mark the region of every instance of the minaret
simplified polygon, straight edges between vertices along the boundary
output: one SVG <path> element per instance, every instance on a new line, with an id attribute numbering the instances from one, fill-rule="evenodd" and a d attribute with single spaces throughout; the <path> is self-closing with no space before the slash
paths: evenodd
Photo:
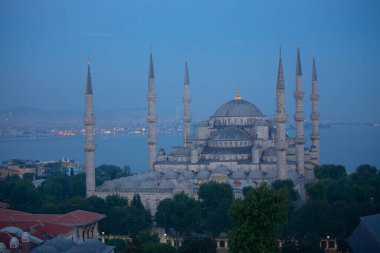
<path id="1" fill-rule="evenodd" d="M 156 146 L 157 142 L 156 135 L 156 110 L 155 106 L 156 102 L 156 97 L 154 89 L 154 74 L 152 54 L 152 49 L 150 53 L 149 77 L 148 78 L 148 93 L 147 97 L 148 105 L 148 111 L 147 120 L 149 129 L 147 142 L 148 146 L 148 171 L 153 171 L 153 163 L 155 162 L 156 156 Z"/>
<path id="2" fill-rule="evenodd" d="M 185 147 L 187 143 L 190 136 L 190 124 L 191 124 L 190 107 L 191 100 L 190 93 L 190 84 L 188 70 L 188 64 L 186 60 L 185 65 L 184 84 L 184 91 L 183 104 L 184 108 L 183 123 L 184 132 L 183 133 L 183 143 Z"/>
<path id="3" fill-rule="evenodd" d="M 296 75 L 296 90 L 294 93 L 294 95 L 296 106 L 294 117 L 296 125 L 296 136 L 295 140 L 296 148 L 296 164 L 298 173 L 302 176 L 304 176 L 304 145 L 305 141 L 304 136 L 304 120 L 303 101 L 304 93 L 302 89 L 302 74 L 300 56 L 300 50 L 298 45 L 297 50 Z"/>
<path id="4" fill-rule="evenodd" d="M 96 147 L 94 140 L 94 130 L 95 118 L 93 112 L 93 95 L 91 79 L 90 68 L 90 62 L 88 62 L 87 77 L 87 81 L 85 99 L 85 114 L 84 118 L 85 134 L 85 142 L 84 146 L 85 154 L 85 162 L 86 184 L 86 197 L 89 197 L 95 194 L 95 174 L 94 155 Z"/>
<path id="5" fill-rule="evenodd" d="M 283 73 L 282 60 L 281 53 L 281 49 L 280 47 L 279 60 L 278 71 L 276 91 L 276 129 L 277 127 L 276 141 L 277 161 L 277 167 L 278 179 L 282 180 L 286 179 L 286 151 L 287 147 L 286 138 L 286 125 L 287 117 L 284 104 L 285 104 L 285 89 Z"/>
<path id="6" fill-rule="evenodd" d="M 319 129 L 319 119 L 320 117 L 318 107 L 319 96 L 318 93 L 318 89 L 317 85 L 318 85 L 315 61 L 314 55 L 313 54 L 312 71 L 312 94 L 310 97 L 312 105 L 312 111 L 310 115 L 310 117 L 312 121 L 312 134 L 311 132 L 312 148 L 313 153 L 312 159 L 316 166 L 320 164 L 319 143 L 320 138 Z"/>

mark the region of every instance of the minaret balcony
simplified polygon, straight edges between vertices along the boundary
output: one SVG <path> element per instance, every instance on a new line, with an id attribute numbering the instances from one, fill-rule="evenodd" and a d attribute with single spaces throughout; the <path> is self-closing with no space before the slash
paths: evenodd
<path id="1" fill-rule="evenodd" d="M 191 103 L 191 98 L 189 97 L 183 97 L 183 103 Z"/>
<path id="2" fill-rule="evenodd" d="M 320 116 L 320 114 L 315 112 L 312 112 L 310 115 L 311 120 L 315 121 L 318 120 L 319 120 Z"/>
<path id="3" fill-rule="evenodd" d="M 151 95 L 147 95 L 147 97 L 146 97 L 148 101 L 152 102 L 156 102 L 156 98 L 155 94 L 149 94 Z"/>
<path id="4" fill-rule="evenodd" d="M 96 149 L 96 144 L 94 143 L 85 143 L 84 148 L 85 152 L 94 152 Z"/>
<path id="5" fill-rule="evenodd" d="M 156 123 L 156 117 L 154 116 L 148 116 L 147 119 L 148 123 Z"/>
<path id="6" fill-rule="evenodd" d="M 304 119 L 304 114 L 301 112 L 297 112 L 294 116 L 295 121 L 302 121 L 303 123 Z"/>
<path id="7" fill-rule="evenodd" d="M 90 125 L 94 125 L 95 123 L 95 118 L 92 116 L 88 117 L 85 117 L 84 120 L 84 125 L 88 125 L 86 126 Z"/>
<path id="8" fill-rule="evenodd" d="M 314 102 L 319 100 L 319 95 L 311 95 L 310 97 L 311 101 L 313 101 Z"/>
<path id="9" fill-rule="evenodd" d="M 302 100 L 304 96 L 304 92 L 302 91 L 295 91 L 293 94 L 294 98 L 297 99 Z"/>
<path id="10" fill-rule="evenodd" d="M 157 140 L 149 140 L 148 138 L 147 143 L 149 145 L 156 145 L 157 144 Z"/>
<path id="11" fill-rule="evenodd" d="M 318 134 L 310 134 L 311 139 L 314 140 L 320 140 L 320 135 Z"/>
<path id="12" fill-rule="evenodd" d="M 299 138 L 295 138 L 295 144 L 297 145 L 301 145 L 305 144 L 305 138 L 303 137 L 297 137 Z"/>
<path id="13" fill-rule="evenodd" d="M 287 115 L 284 113 L 280 113 L 282 114 L 276 114 L 275 119 L 277 123 L 285 123 L 287 119 Z"/>
<path id="14" fill-rule="evenodd" d="M 192 118 L 190 116 L 186 117 L 187 116 L 183 117 L 183 121 L 187 123 L 191 122 Z"/>

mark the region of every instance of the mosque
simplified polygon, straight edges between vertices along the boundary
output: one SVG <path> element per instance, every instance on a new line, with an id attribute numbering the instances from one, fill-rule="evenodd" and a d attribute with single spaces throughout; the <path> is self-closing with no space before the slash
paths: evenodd
<path id="1" fill-rule="evenodd" d="M 262 182 L 270 183 L 278 179 L 292 179 L 302 198 L 305 198 L 304 184 L 314 180 L 314 167 L 320 163 L 319 148 L 319 120 L 316 66 L 314 56 L 312 62 L 312 93 L 310 97 L 312 109 L 310 117 L 312 122 L 311 147 L 305 147 L 302 77 L 300 54 L 301 49 L 297 48 L 295 98 L 295 111 L 294 118 L 296 126 L 296 137 L 289 137 L 286 133 L 287 116 L 284 105 L 285 89 L 281 54 L 280 50 L 276 91 L 276 110 L 275 117 L 271 118 L 263 114 L 257 106 L 241 97 L 238 87 L 234 98 L 220 106 L 208 120 L 197 123 L 195 133 L 190 133 L 191 116 L 190 111 L 190 85 L 187 61 L 185 65 L 183 107 L 183 146 L 176 146 L 167 151 L 160 148 L 157 154 L 156 121 L 156 96 L 154 88 L 154 75 L 152 51 L 150 57 L 147 100 L 148 104 L 148 112 L 147 119 L 149 130 L 147 141 L 149 156 L 147 172 L 127 177 L 107 181 L 99 187 L 95 187 L 94 153 L 96 148 L 93 138 L 94 116 L 92 106 L 93 97 L 90 70 L 90 64 L 88 66 L 84 125 L 86 129 L 85 151 L 86 157 L 85 167 L 86 173 L 86 193 L 88 197 L 94 195 L 105 198 L 107 195 L 116 194 L 132 199 L 135 194 L 139 194 L 144 205 L 154 213 L 160 201 L 180 192 L 196 197 L 199 186 L 205 182 L 212 181 L 229 183 L 233 188 L 235 196 L 241 197 L 243 188 L 250 186 L 255 188 Z"/>

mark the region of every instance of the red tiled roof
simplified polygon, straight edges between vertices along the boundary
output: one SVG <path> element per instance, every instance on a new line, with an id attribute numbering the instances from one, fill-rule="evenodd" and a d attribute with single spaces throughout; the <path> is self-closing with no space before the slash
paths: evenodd
<path id="1" fill-rule="evenodd" d="M 81 226 L 94 223 L 106 217 L 105 215 L 86 211 L 81 210 L 77 210 L 72 212 L 62 215 L 51 220 L 50 221 L 50 222 L 68 225 L 77 226 Z"/>
<path id="2" fill-rule="evenodd" d="M 76 229 L 71 226 L 59 224 L 56 224 L 48 222 L 32 221 L 13 221 L 9 220 L 7 221 L 0 221 L 0 229 L 7 227 L 16 227 L 26 232 L 28 232 L 32 235 L 40 239 L 45 241 L 61 235 L 66 235 Z"/>
<path id="3" fill-rule="evenodd" d="M 13 216 L 16 220 L 33 221 L 44 221 L 48 222 L 58 217 L 62 216 L 62 214 L 17 214 Z"/>
<path id="4" fill-rule="evenodd" d="M 1 208 L 0 209 L 0 220 L 14 220 L 16 219 L 15 216 L 20 215 L 30 215 L 30 213 L 23 212 L 9 209 Z"/>
<path id="5" fill-rule="evenodd" d="M 81 210 L 77 210 L 66 214 L 32 214 L 24 212 L 7 209 L 0 209 L 0 221 L 4 220 L 23 221 L 38 221 L 49 222 L 57 224 L 61 224 L 75 226 L 81 226 L 94 223 L 106 217 L 105 215 L 86 211 Z"/>

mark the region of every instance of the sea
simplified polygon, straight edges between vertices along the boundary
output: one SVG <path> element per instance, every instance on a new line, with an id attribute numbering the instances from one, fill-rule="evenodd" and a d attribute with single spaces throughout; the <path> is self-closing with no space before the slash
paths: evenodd
<path id="1" fill-rule="evenodd" d="M 369 164 L 380 169 L 380 127 L 365 125 L 339 125 L 320 129 L 321 140 L 320 141 L 320 155 L 322 164 L 339 164 L 345 166 L 348 172 L 353 172 L 360 164 Z M 10 160 L 11 158 L 26 159 L 45 161 L 56 161 L 62 159 L 73 159 L 83 164 L 85 159 L 83 146 L 84 142 L 84 136 L 73 136 L 71 137 L 20 138 L 4 139 L 0 139 L 0 161 Z M 95 140 L 97 148 L 95 155 L 95 162 L 97 166 L 103 164 L 111 164 L 119 166 L 122 168 L 126 165 L 130 166 L 132 172 L 141 172 L 145 171 L 147 167 L 148 152 L 145 135 L 127 134 L 129 135 L 96 135 Z M 164 148 L 166 152 L 170 152 L 170 147 L 181 145 L 182 136 L 179 134 L 159 134 L 157 148 Z M 306 145 L 310 146 L 309 130 L 305 130 Z M 294 129 L 288 129 L 288 136 L 294 136 Z"/>

